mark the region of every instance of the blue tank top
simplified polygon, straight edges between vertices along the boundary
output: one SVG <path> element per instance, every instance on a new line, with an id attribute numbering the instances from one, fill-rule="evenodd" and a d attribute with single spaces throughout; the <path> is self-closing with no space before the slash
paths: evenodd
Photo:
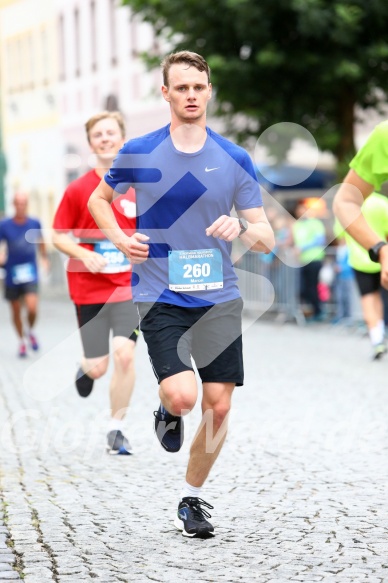
<path id="1" fill-rule="evenodd" d="M 0 241 L 5 241 L 7 245 L 7 251 L 8 257 L 5 265 L 6 275 L 5 282 L 6 286 L 13 286 L 28 283 L 37 283 L 38 279 L 37 264 L 36 260 L 37 252 L 37 244 L 42 238 L 40 221 L 32 218 L 27 218 L 23 224 L 16 223 L 13 218 L 8 218 L 0 222 Z"/>

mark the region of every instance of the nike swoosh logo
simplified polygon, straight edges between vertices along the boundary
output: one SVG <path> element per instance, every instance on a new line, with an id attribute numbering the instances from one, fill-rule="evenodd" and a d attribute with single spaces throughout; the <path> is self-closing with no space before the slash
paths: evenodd
<path id="1" fill-rule="evenodd" d="M 206 172 L 210 172 L 218 169 L 221 167 L 207 168 L 206 166 L 205 171 Z"/>

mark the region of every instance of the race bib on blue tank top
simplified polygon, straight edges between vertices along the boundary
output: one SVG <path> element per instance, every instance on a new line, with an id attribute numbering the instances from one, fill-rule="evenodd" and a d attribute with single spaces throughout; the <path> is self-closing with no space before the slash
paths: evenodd
<path id="1" fill-rule="evenodd" d="M 23 264 L 16 265 L 12 267 L 12 283 L 16 285 L 28 283 L 36 281 L 37 277 L 37 274 L 35 266 L 33 263 L 25 263 Z"/>
<path id="2" fill-rule="evenodd" d="M 223 288 L 223 268 L 221 251 L 218 249 L 201 249 L 199 250 L 185 250 L 169 251 L 168 263 L 169 265 L 169 289 L 176 292 L 189 291 L 210 290 Z"/>

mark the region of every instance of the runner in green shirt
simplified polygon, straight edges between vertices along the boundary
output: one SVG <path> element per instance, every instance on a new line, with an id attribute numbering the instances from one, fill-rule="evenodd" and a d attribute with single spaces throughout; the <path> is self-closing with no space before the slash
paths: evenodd
<path id="1" fill-rule="evenodd" d="M 357 280 L 362 297 L 362 304 L 364 316 L 374 348 L 373 358 L 379 358 L 386 350 L 384 342 L 384 331 L 383 308 L 379 286 L 380 282 L 388 290 L 388 247 L 387 243 L 388 227 L 388 203 L 383 196 L 373 192 L 379 190 L 384 182 L 388 180 L 388 120 L 376 127 L 364 145 L 350 163 L 350 169 L 335 197 L 333 208 L 335 213 L 348 234 L 367 251 L 370 259 L 369 265 L 365 264 L 365 256 L 353 243 L 351 247 L 353 259 L 361 270 L 356 271 Z"/>
<path id="2" fill-rule="evenodd" d="M 388 289 L 388 247 L 386 239 L 381 237 L 367 222 L 361 210 L 363 202 L 372 192 L 380 190 L 383 183 L 388 180 L 388 120 L 377 125 L 365 144 L 350 163 L 350 169 L 335 197 L 333 210 L 348 233 L 370 253 L 371 259 L 381 264 L 381 284 Z"/>

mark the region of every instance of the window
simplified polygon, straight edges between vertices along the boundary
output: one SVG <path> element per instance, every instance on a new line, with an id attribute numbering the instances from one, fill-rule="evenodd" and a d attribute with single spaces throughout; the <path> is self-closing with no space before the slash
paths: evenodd
<path id="1" fill-rule="evenodd" d="M 116 0 L 109 0 L 109 7 L 110 31 L 111 53 L 111 64 L 116 66 L 117 62 L 117 58 L 116 37 Z"/>
<path id="2" fill-rule="evenodd" d="M 16 41 L 16 68 L 17 66 L 16 75 L 16 90 L 19 91 L 22 89 L 22 81 L 23 83 L 22 76 L 23 78 L 22 69 L 22 42 L 20 36 Z"/>
<path id="3" fill-rule="evenodd" d="M 15 89 L 16 85 L 15 78 L 16 70 L 14 61 L 15 49 L 15 44 L 13 40 L 9 40 L 6 45 L 7 73 L 7 84 L 9 93 L 12 93 Z"/>
<path id="4" fill-rule="evenodd" d="M 32 89 L 34 87 L 35 77 L 35 71 L 34 44 L 33 37 L 32 33 L 29 33 L 27 43 L 27 56 L 26 56 L 28 64 L 27 69 L 28 88 Z"/>
<path id="5" fill-rule="evenodd" d="M 93 72 L 97 69 L 97 57 L 96 34 L 97 32 L 96 27 L 96 5 L 95 0 L 90 1 L 90 12 L 91 34 L 91 66 Z"/>
<path id="6" fill-rule="evenodd" d="M 75 76 L 80 76 L 80 25 L 79 10 L 76 8 L 74 11 L 74 24 L 75 46 Z"/>
<path id="7" fill-rule="evenodd" d="M 118 111 L 119 109 L 117 96 L 114 94 L 109 94 L 106 98 L 105 105 L 105 109 L 108 111 Z"/>
<path id="8" fill-rule="evenodd" d="M 58 21 L 58 29 L 59 51 L 59 70 L 60 80 L 65 80 L 66 76 L 66 62 L 65 39 L 65 25 L 64 16 L 65 15 L 61 14 Z"/>
<path id="9" fill-rule="evenodd" d="M 129 19 L 130 25 L 129 41 L 130 43 L 130 55 L 134 57 L 138 56 L 137 55 L 138 49 L 138 26 L 135 14 L 132 13 L 130 16 L 130 21 Z"/>
<path id="10" fill-rule="evenodd" d="M 47 31 L 44 26 L 41 30 L 41 58 L 42 76 L 42 80 L 43 84 L 47 84 L 49 80 L 49 55 L 48 38 Z"/>

